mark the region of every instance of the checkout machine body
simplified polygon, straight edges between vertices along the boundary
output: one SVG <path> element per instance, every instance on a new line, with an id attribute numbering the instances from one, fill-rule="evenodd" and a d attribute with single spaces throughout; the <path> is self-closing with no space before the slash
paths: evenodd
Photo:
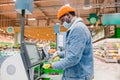
<path id="1" fill-rule="evenodd" d="M 26 45 L 22 48 L 24 49 L 24 54 L 15 54 L 11 56 L 0 58 L 1 59 L 2 59 L 0 63 L 0 80 L 45 80 L 43 79 L 52 80 L 61 80 L 61 75 L 56 76 L 57 78 L 55 79 L 54 75 L 51 75 L 51 76 L 45 73 L 45 71 L 42 67 L 43 64 L 48 61 L 51 56 L 45 49 L 43 46 L 42 51 L 42 53 L 39 53 L 39 51 L 37 47 L 36 48 L 36 44 L 27 43 L 23 44 Z M 35 65 L 34 62 L 32 66 L 31 62 L 32 62 L 36 61 L 38 62 L 35 62 Z M 35 60 L 31 59 L 31 58 L 33 55 Z M 39 69 L 35 70 L 36 66 Z M 59 74 L 59 72 L 62 73 L 62 71 L 57 71 Z M 49 76 L 49 78 L 51 77 L 54 79 L 48 79 Z M 52 70 L 54 74 L 54 72 L 56 70 Z M 60 43 L 62 42 L 57 42 Z M 35 53 L 37 54 L 32 54 Z M 62 41 L 64 41 L 63 39 Z M 32 60 L 34 61 L 31 61 Z"/>
<path id="2" fill-rule="evenodd" d="M 22 59 L 20 54 L 14 54 L 16 55 L 9 56 L 5 56 L 0 58 L 1 62 L 2 60 L 0 67 L 0 80 L 29 80 L 27 75 L 26 72 Z"/>
<path id="3" fill-rule="evenodd" d="M 49 80 L 60 80 L 58 79 L 62 80 L 59 78 L 59 79 L 57 78 L 55 79 L 55 76 L 53 75 L 49 75 L 45 73 L 45 69 L 42 68 L 42 65 L 49 60 L 50 56 L 45 49 L 45 48 L 42 49 L 42 53 L 39 53 L 41 57 L 42 54 L 42 56 L 40 62 L 34 65 L 30 66 L 27 65 L 31 63 L 30 62 L 27 55 L 22 56 L 24 55 L 19 54 L 15 54 L 11 56 L 7 56 L 3 57 L 0 58 L 0 80 L 45 80 L 45 79 Z M 29 54 L 27 51 L 25 51 L 26 53 Z M 36 67 L 37 69 L 37 70 L 35 69 Z M 25 58 L 27 59 L 23 59 L 24 58 Z M 28 63 L 25 62 L 27 61 Z M 27 56 L 27 58 L 25 57 Z M 36 58 L 38 58 L 37 56 Z"/>
<path id="4" fill-rule="evenodd" d="M 9 56 L 4 56 L 0 57 L 0 80 L 39 80 L 40 78 L 41 75 L 44 74 L 44 70 L 41 69 L 43 69 L 42 66 L 42 61 L 38 58 L 40 58 L 39 52 L 37 53 L 36 51 L 37 55 L 33 55 L 32 53 L 32 57 L 33 56 L 37 59 L 33 61 L 35 61 L 38 60 L 39 62 L 32 65 L 30 65 L 30 59 L 28 58 L 31 54 L 27 52 L 27 48 L 25 51 L 25 53 L 27 55 L 20 54 L 16 54 Z M 36 66 L 38 68 L 37 71 L 35 70 Z M 44 80 L 43 78 L 40 80 Z M 34 51 L 31 49 L 30 49 L 30 50 Z M 28 42 L 27 44 L 29 44 Z M 40 71 L 41 70 L 43 71 Z M 39 76 L 39 79 L 38 78 Z"/>

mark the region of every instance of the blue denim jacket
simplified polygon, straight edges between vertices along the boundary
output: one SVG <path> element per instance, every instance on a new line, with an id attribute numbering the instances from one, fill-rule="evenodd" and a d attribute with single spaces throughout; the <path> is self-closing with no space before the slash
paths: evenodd
<path id="1" fill-rule="evenodd" d="M 91 35 L 86 25 L 82 22 L 78 20 L 77 22 L 74 22 L 71 29 L 67 31 L 66 40 L 66 47 L 65 51 L 59 53 L 57 54 L 61 57 L 63 57 L 63 59 L 57 62 L 52 63 L 52 67 L 55 69 L 60 69 L 64 70 L 63 76 L 62 80 L 91 80 L 92 76 L 93 78 L 94 71 L 93 60 L 92 43 Z"/>

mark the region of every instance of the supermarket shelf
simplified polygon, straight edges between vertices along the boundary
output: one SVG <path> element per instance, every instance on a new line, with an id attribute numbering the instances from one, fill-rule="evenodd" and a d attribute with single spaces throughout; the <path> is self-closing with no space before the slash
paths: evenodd
<path id="1" fill-rule="evenodd" d="M 102 61 L 106 62 L 105 58 L 100 57 L 102 56 L 94 55 L 94 57 L 101 60 Z"/>
<path id="2" fill-rule="evenodd" d="M 100 56 L 96 55 L 94 55 L 94 57 L 100 59 L 100 60 L 105 62 L 108 63 L 116 63 L 117 61 L 117 59 L 114 59 L 104 58 Z"/>

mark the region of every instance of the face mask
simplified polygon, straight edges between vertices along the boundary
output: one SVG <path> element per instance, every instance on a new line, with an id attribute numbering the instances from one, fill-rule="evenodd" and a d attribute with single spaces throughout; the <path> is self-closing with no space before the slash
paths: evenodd
<path id="1" fill-rule="evenodd" d="M 70 27 L 70 23 L 67 23 L 66 20 L 63 24 L 63 25 L 65 28 L 69 28 Z"/>

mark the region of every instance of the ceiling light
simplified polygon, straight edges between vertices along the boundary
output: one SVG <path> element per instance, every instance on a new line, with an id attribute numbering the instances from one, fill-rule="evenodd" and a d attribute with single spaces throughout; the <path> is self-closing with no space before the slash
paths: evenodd
<path id="1" fill-rule="evenodd" d="M 92 28 L 95 26 L 93 25 L 89 26 Z"/>
<path id="2" fill-rule="evenodd" d="M 70 4 L 65 4 L 65 6 L 70 6 Z"/>
<path id="3" fill-rule="evenodd" d="M 28 18 L 28 20 L 37 20 L 34 18 Z"/>
<path id="4" fill-rule="evenodd" d="M 83 10 L 88 10 L 92 8 L 92 6 L 85 6 L 84 5 Z"/>
<path id="5" fill-rule="evenodd" d="M 16 2 L 16 0 L 12 0 L 15 2 Z"/>

